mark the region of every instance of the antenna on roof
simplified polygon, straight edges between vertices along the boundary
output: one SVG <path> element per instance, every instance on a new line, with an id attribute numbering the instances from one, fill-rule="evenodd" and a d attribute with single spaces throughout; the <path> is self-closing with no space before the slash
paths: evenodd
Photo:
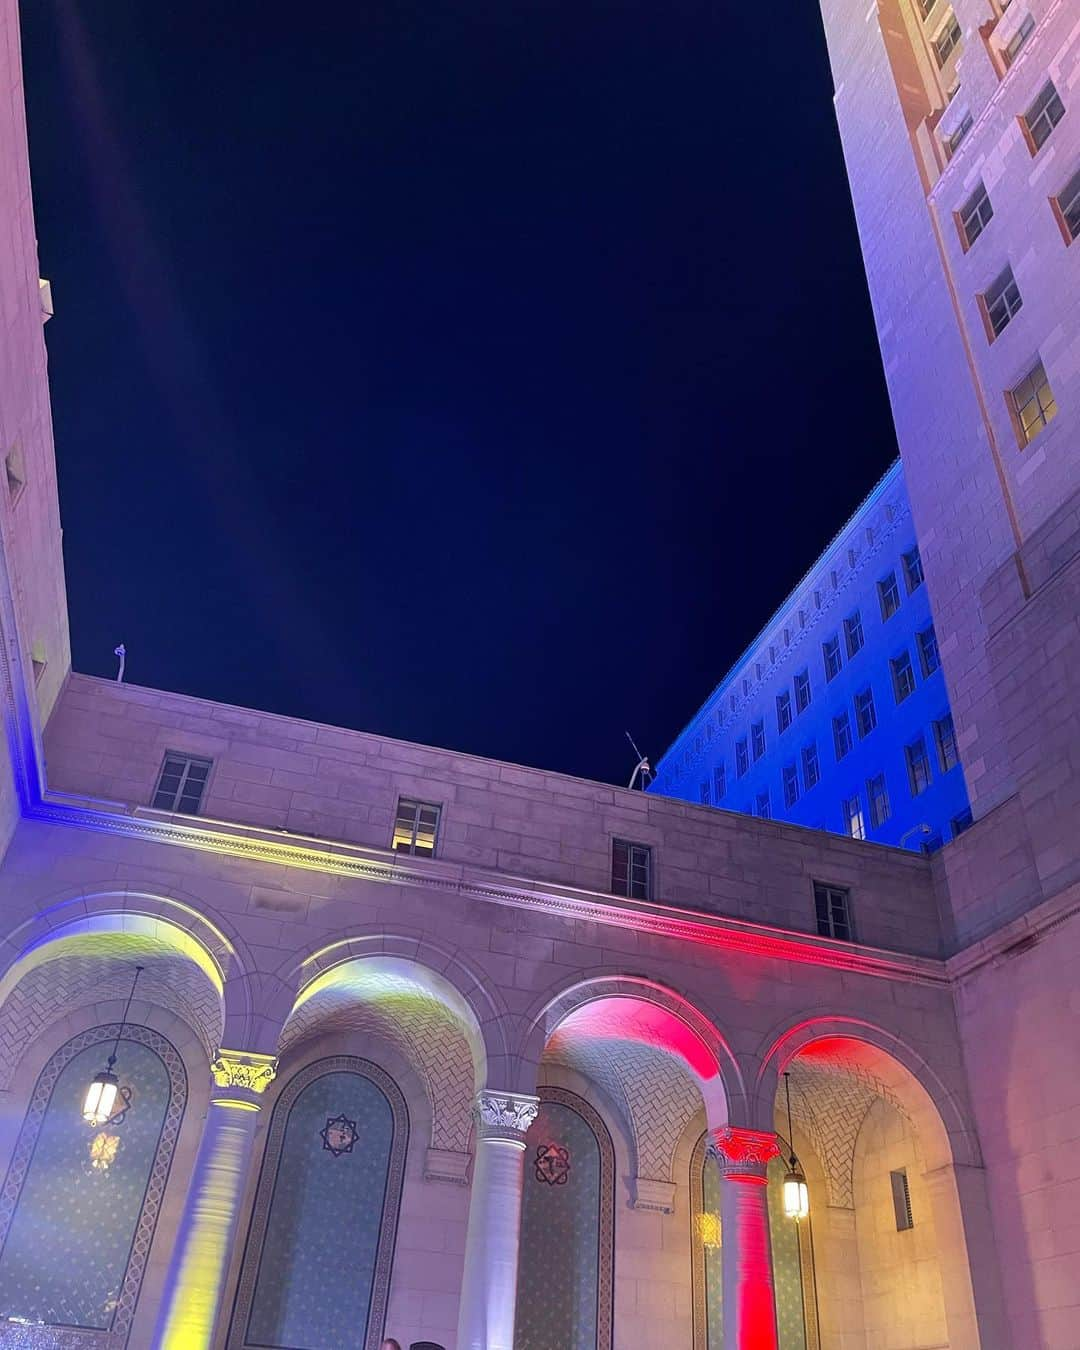
<path id="1" fill-rule="evenodd" d="M 119 659 L 119 666 L 116 678 L 117 683 L 123 683 L 125 669 L 126 649 L 125 645 L 122 643 L 114 649 L 114 653 Z"/>
<path id="2" fill-rule="evenodd" d="M 647 788 L 649 781 L 653 775 L 648 758 L 642 755 L 632 736 L 627 730 L 625 734 L 638 760 L 630 779 L 628 786 L 630 790 L 634 789 L 639 773 L 641 778 L 641 785 L 643 789 Z"/>

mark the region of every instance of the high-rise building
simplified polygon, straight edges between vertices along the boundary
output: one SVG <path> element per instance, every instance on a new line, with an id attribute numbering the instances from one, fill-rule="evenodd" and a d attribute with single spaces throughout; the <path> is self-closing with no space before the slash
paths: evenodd
<path id="1" fill-rule="evenodd" d="M 901 467 L 894 464 L 734 664 L 657 764 L 651 791 L 703 804 L 931 852 L 966 828 L 971 818 L 938 651 L 938 643 Z"/>

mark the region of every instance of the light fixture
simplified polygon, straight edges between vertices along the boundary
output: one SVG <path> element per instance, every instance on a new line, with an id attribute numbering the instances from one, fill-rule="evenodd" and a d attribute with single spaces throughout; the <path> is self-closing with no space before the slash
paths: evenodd
<path id="1" fill-rule="evenodd" d="M 788 1141 L 790 1150 L 789 1167 L 783 1183 L 783 1206 L 785 1215 L 796 1222 L 807 1218 L 809 1213 L 809 1200 L 807 1183 L 794 1151 L 791 1110 L 789 1073 L 784 1073 L 787 1104 L 787 1112 L 789 1132 Z"/>
<path id="2" fill-rule="evenodd" d="M 131 1093 L 120 1089 L 119 1080 L 114 1071 L 119 1043 L 125 1027 L 138 979 L 144 967 L 137 965 L 114 1046 L 104 1070 L 96 1074 L 88 1088 L 84 1101 L 82 1114 L 85 1121 L 92 1127 L 99 1127 L 112 1121 L 118 1122 L 126 1112 Z M 114 1115 L 118 1095 L 124 1103 L 123 1108 Z"/>

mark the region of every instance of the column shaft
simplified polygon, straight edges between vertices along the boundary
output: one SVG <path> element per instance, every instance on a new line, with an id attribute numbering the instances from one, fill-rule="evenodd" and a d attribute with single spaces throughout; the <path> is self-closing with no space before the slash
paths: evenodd
<path id="1" fill-rule="evenodd" d="M 727 1126 L 713 1132 L 712 1141 L 721 1175 L 721 1251 L 723 1294 L 723 1350 L 777 1350 L 777 1335 L 770 1230 L 767 1200 L 767 1163 L 779 1152 L 774 1135 Z"/>

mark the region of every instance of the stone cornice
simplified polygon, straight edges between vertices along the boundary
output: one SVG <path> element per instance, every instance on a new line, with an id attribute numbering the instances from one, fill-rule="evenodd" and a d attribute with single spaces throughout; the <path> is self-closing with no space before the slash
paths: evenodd
<path id="1" fill-rule="evenodd" d="M 453 892 L 512 907 L 588 921 L 760 957 L 826 967 L 855 974 L 937 986 L 949 983 L 943 961 L 895 953 L 857 944 L 843 943 L 737 919 L 554 884 L 539 886 L 534 880 L 433 859 L 419 859 L 354 846 L 202 819 L 180 821 L 171 815 L 117 806 L 113 811 L 52 796 L 29 807 L 23 814 L 42 823 L 97 832 L 293 868 L 387 884 L 416 886 Z"/>
<path id="2" fill-rule="evenodd" d="M 950 981 L 961 981 L 987 965 L 1011 959 L 1022 954 L 1038 943 L 1050 932 L 1080 913 L 1080 882 L 1069 887 L 1001 927 L 991 934 L 967 946 L 946 961 L 945 968 Z"/>

